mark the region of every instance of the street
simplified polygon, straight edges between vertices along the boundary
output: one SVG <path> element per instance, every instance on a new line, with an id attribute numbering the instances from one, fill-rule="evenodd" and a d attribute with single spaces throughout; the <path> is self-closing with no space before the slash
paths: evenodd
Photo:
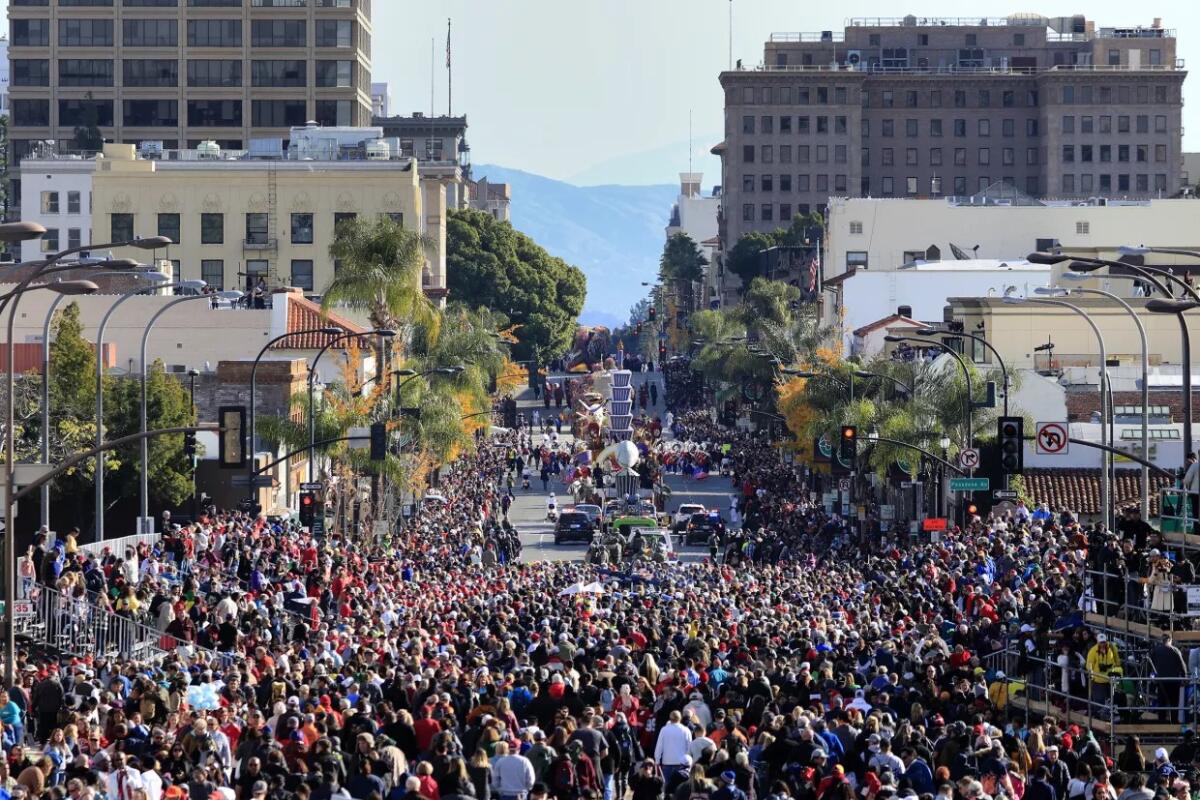
<path id="1" fill-rule="evenodd" d="M 522 544 L 522 560 L 527 562 L 544 561 L 566 561 L 583 560 L 588 547 L 583 543 L 555 545 L 553 541 L 553 524 L 546 520 L 546 499 L 549 493 L 544 491 L 535 476 L 529 491 L 515 490 L 515 501 L 510 510 L 509 519 L 519 532 Z M 728 523 L 732 488 L 728 479 L 716 475 L 701 481 L 670 474 L 666 480 L 673 493 L 666 510 L 673 514 L 680 504 L 695 503 L 718 509 Z M 664 414 L 661 373 L 633 373 L 633 384 L 637 388 L 650 382 L 658 383 L 660 404 L 647 410 Z M 698 562 L 708 557 L 707 546 L 685 547 L 678 537 L 674 545 L 682 562 Z M 534 408 L 543 408 L 542 403 L 534 399 L 531 391 L 526 390 L 518 399 L 518 410 L 528 415 Z M 552 483 L 549 488 L 555 492 L 561 506 L 570 505 L 569 496 L 564 495 L 562 483 Z M 548 378 L 552 381 L 562 379 L 563 375 L 553 375 Z"/>

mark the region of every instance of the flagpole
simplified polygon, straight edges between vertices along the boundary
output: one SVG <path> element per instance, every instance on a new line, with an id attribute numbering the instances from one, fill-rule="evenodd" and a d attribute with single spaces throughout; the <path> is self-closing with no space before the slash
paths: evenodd
<path id="1" fill-rule="evenodd" d="M 448 92 L 448 116 L 452 117 L 452 72 L 451 49 L 451 20 L 448 16 L 447 23 L 446 65 L 448 76 L 448 82 L 447 86 Z"/>

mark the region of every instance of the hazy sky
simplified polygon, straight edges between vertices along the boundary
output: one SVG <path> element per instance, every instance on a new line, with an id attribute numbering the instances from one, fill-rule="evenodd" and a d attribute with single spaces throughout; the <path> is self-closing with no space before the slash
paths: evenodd
<path id="1" fill-rule="evenodd" d="M 696 152 L 705 153 L 722 131 L 722 99 L 716 75 L 729 64 L 729 0 L 374 0 L 374 80 L 390 82 L 394 114 L 430 109 L 430 39 L 434 39 L 435 109 L 440 114 L 447 110 L 445 55 L 446 18 L 453 18 L 454 111 L 468 114 L 473 159 L 565 179 L 624 156 L 678 144 L 678 164 L 667 171 L 686 170 L 689 109 L 693 112 Z M 1200 4 L 1194 0 L 1159 0 L 1141 9 L 1116 0 L 1078 0 L 1046 6 L 1024 0 L 1011 5 L 964 0 L 926 0 L 906 6 L 874 0 L 849 0 L 821 4 L 791 0 L 734 0 L 733 54 L 748 66 L 761 62 L 763 42 L 772 31 L 814 31 L 843 28 L 847 16 L 1000 16 L 1028 10 L 1055 16 L 1082 12 L 1102 26 L 1149 25 L 1156 14 L 1179 34 L 1179 55 L 1191 66 L 1200 66 Z M 1186 101 L 1197 96 L 1195 75 L 1185 82 L 1185 148 L 1200 148 L 1200 108 Z"/>

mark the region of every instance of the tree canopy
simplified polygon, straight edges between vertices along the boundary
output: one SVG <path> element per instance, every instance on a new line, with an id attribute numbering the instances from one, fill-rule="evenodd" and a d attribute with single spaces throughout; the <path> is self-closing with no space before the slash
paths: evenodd
<path id="1" fill-rule="evenodd" d="M 824 225 L 822 214 L 815 212 L 794 216 L 789 227 L 779 228 L 772 232 L 753 232 L 743 235 L 735 244 L 726 257 L 725 264 L 728 269 L 739 277 L 744 285 L 763 274 L 759 254 L 763 250 L 778 246 L 796 246 L 813 245 L 822 236 Z"/>
<path id="2" fill-rule="evenodd" d="M 505 315 L 514 326 L 517 343 L 513 350 L 514 359 L 544 362 L 570 350 L 586 294 L 586 279 L 581 270 L 548 253 L 529 237 L 484 212 L 473 210 L 451 211 L 448 222 L 447 249 L 448 285 L 451 299 L 474 308 L 483 307 Z"/>

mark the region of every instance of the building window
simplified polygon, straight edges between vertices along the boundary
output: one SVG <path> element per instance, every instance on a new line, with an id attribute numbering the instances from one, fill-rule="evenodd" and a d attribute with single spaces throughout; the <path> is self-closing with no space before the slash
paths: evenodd
<path id="1" fill-rule="evenodd" d="M 818 174 L 816 177 L 815 187 L 817 192 L 823 192 L 828 191 L 829 187 L 828 174 Z"/>
<path id="2" fill-rule="evenodd" d="M 60 47 L 113 47 L 113 19 L 60 19 L 58 29 L 58 43 Z"/>
<path id="3" fill-rule="evenodd" d="M 773 134 L 773 116 L 764 115 L 761 119 L 761 133 L 768 135 Z"/>
<path id="4" fill-rule="evenodd" d="M 180 216 L 178 213 L 159 213 L 157 216 L 157 235 L 166 237 L 176 244 L 180 244 L 181 231 Z"/>
<path id="5" fill-rule="evenodd" d="M 1031 166 L 1038 165 L 1038 149 L 1030 146 L 1027 150 L 1026 164 Z"/>
<path id="6" fill-rule="evenodd" d="M 1062 163 L 1073 163 L 1075 160 L 1075 149 L 1073 145 L 1062 145 Z"/>
<path id="7" fill-rule="evenodd" d="M 931 137 L 942 137 L 942 119 L 932 119 L 930 122 L 930 130 L 929 132 Z"/>
<path id="8" fill-rule="evenodd" d="M 59 126 L 66 126 L 87 125 L 94 119 L 99 126 L 106 127 L 113 125 L 113 100 L 95 100 L 84 98 L 82 99 L 59 99 Z"/>
<path id="9" fill-rule="evenodd" d="M 1075 194 L 1075 176 L 1072 174 L 1064 174 L 1062 177 L 1062 190 L 1064 194 Z"/>
<path id="10" fill-rule="evenodd" d="M 755 163 L 755 147 L 752 145 L 743 145 L 743 155 L 742 159 L 743 163 Z"/>
<path id="11" fill-rule="evenodd" d="M 11 86 L 48 86 L 50 81 L 50 63 L 48 59 L 12 59 L 11 64 Z"/>
<path id="12" fill-rule="evenodd" d="M 224 215 L 220 213 L 201 213 L 201 244 L 224 244 Z"/>
<path id="13" fill-rule="evenodd" d="M 354 220 L 358 217 L 355 212 L 335 212 L 334 217 L 334 227 L 335 235 L 342 223 Z"/>
<path id="14" fill-rule="evenodd" d="M 890 119 L 883 119 L 881 126 L 881 135 L 884 137 L 894 137 L 894 120 Z"/>
<path id="15" fill-rule="evenodd" d="M 76 249 L 82 246 L 81 228 L 68 228 L 68 240 L 67 245 L 68 249 Z"/>
<path id="16" fill-rule="evenodd" d="M 1118 174 L 1118 191 L 1126 192 L 1130 190 L 1130 185 L 1129 174 Z"/>
<path id="17" fill-rule="evenodd" d="M 848 150 L 846 145 L 835 145 L 835 154 L 834 163 L 843 164 L 848 163 Z"/>
<path id="18" fill-rule="evenodd" d="M 110 241 L 116 243 L 130 241 L 134 238 L 134 215 L 130 213 L 112 213 L 110 219 L 111 230 Z"/>
<path id="19" fill-rule="evenodd" d="M 330 47 L 347 48 L 352 46 L 352 22 L 348 20 L 316 20 L 316 47 Z"/>
<path id="20" fill-rule="evenodd" d="M 200 20 L 189 20 L 187 24 L 187 43 L 189 47 L 242 47 L 242 21 L 235 19 L 202 19 Z"/>
<path id="21" fill-rule="evenodd" d="M 863 225 L 861 221 L 851 221 L 849 224 L 849 233 L 852 235 L 861 235 L 863 232 Z"/>
<path id="22" fill-rule="evenodd" d="M 781 116 L 779 119 L 779 132 L 782 134 L 788 134 L 792 133 L 792 120 L 791 116 Z"/>
<path id="23" fill-rule="evenodd" d="M 136 127 L 178 127 L 178 102 L 174 100 L 123 100 L 123 117 L 125 125 Z"/>
<path id="24" fill-rule="evenodd" d="M 761 148 L 761 161 L 765 164 L 773 163 L 773 146 L 769 145 L 763 145 Z"/>
<path id="25" fill-rule="evenodd" d="M 50 121 L 50 111 L 49 100 L 43 99 L 12 99 L 11 105 L 12 124 L 18 126 L 48 126 Z"/>
<path id="26" fill-rule="evenodd" d="M 965 176 L 956 176 L 954 179 L 954 193 L 957 195 L 965 195 L 967 191 L 967 180 Z"/>
<path id="27" fill-rule="evenodd" d="M 256 60 L 251 63 L 252 86 L 259 87 L 303 87 L 307 85 L 306 70 L 307 66 L 304 60 Z"/>
<path id="28" fill-rule="evenodd" d="M 769 203 L 765 203 L 761 205 L 760 212 L 762 221 L 773 221 L 773 205 Z"/>
<path id="29" fill-rule="evenodd" d="M 942 148 L 930 148 L 929 153 L 929 162 L 931 166 L 938 166 L 942 165 Z"/>
<path id="30" fill-rule="evenodd" d="M 894 179 L 890 176 L 884 176 L 881 180 L 881 192 L 884 197 L 889 197 L 894 195 Z"/>
<path id="31" fill-rule="evenodd" d="M 779 177 L 779 191 L 782 193 L 790 193 L 792 190 L 792 178 L 791 174 L 781 174 Z"/>
<path id="32" fill-rule="evenodd" d="M 349 88 L 353 86 L 353 68 L 354 62 L 346 60 L 333 61 L 329 60 L 316 61 L 315 68 L 315 86 L 320 87 L 326 87 Z"/>
<path id="33" fill-rule="evenodd" d="M 1130 117 L 1126 115 L 1120 115 L 1117 120 L 1118 133 L 1130 133 Z"/>
<path id="34" fill-rule="evenodd" d="M 914 176 L 910 176 L 906 178 L 906 194 L 910 196 L 915 196 L 918 192 L 918 178 Z"/>
<path id="35" fill-rule="evenodd" d="M 792 218 L 792 208 L 791 204 L 780 204 L 779 220 L 782 222 L 789 222 Z"/>
<path id="36" fill-rule="evenodd" d="M 881 166 L 892 166 L 894 163 L 894 152 L 893 148 L 882 148 Z"/>
<path id="37" fill-rule="evenodd" d="M 48 228 L 40 240 L 41 248 L 42 253 L 52 253 L 56 252 L 60 249 L 59 242 L 59 230 L 56 228 Z"/>
<path id="38" fill-rule="evenodd" d="M 46 214 L 59 214 L 59 193 L 55 191 L 43 191 L 41 194 L 41 213 Z"/>
<path id="39" fill-rule="evenodd" d="M 914 165 L 918 165 L 918 153 L 917 148 L 906 148 L 906 165 L 912 166 Z"/>
<path id="40" fill-rule="evenodd" d="M 1094 191 L 1094 176 L 1088 172 L 1080 176 L 1080 192 L 1083 194 L 1089 194 Z"/>
<path id="41" fill-rule="evenodd" d="M 178 43 L 178 27 L 176 19 L 128 19 L 123 21 L 123 46 L 128 47 L 176 47 Z"/>
<path id="42" fill-rule="evenodd" d="M 207 259 L 201 261 L 201 279 L 207 284 L 207 288 L 219 291 L 224 289 L 224 264 L 222 260 L 213 260 Z"/>
<path id="43" fill-rule="evenodd" d="M 990 165 L 990 148 L 983 147 L 978 149 L 978 165 Z"/>
<path id="44" fill-rule="evenodd" d="M 291 284 L 296 287 L 309 292 L 314 290 L 313 260 L 291 260 Z"/>
<path id="45" fill-rule="evenodd" d="M 97 86 L 110 87 L 114 85 L 113 74 L 113 61 L 109 59 L 59 59 L 58 64 L 60 86 Z"/>
<path id="46" fill-rule="evenodd" d="M 868 251 L 846 251 L 846 270 L 864 270 L 868 268 Z"/>
<path id="47" fill-rule="evenodd" d="M 914 138 L 918 136 L 918 120 L 914 119 L 906 119 L 906 136 L 910 138 Z"/>
<path id="48" fill-rule="evenodd" d="M 188 100 L 188 125 L 195 127 L 242 127 L 242 100 L 215 100 Z"/>
<path id="49" fill-rule="evenodd" d="M 123 74 L 123 85 L 131 87 L 174 87 L 178 85 L 178 62 L 174 60 L 160 59 L 125 59 L 122 64 Z"/>
<path id="50" fill-rule="evenodd" d="M 742 179 L 742 189 L 743 193 L 753 193 L 755 190 L 755 179 L 753 175 L 744 175 Z"/>
<path id="51" fill-rule="evenodd" d="M 779 163 L 784 164 L 788 164 L 792 163 L 792 145 L 779 145 Z"/>
<path id="52" fill-rule="evenodd" d="M 78 191 L 68 191 L 67 196 L 68 214 L 77 214 L 81 213 L 81 193 Z"/>
<path id="53" fill-rule="evenodd" d="M 983 137 L 990 137 L 990 120 L 986 118 L 982 118 L 978 120 L 977 128 L 978 136 Z"/>
<path id="54" fill-rule="evenodd" d="M 816 148 L 816 163 L 828 163 L 828 145 L 818 145 Z"/>
<path id="55" fill-rule="evenodd" d="M 754 222 L 754 205 L 751 203 L 745 203 L 742 207 L 742 220 L 745 222 Z"/>
<path id="56" fill-rule="evenodd" d="M 1015 149 L 1007 147 L 1002 149 L 1002 165 L 1009 166 L 1015 165 Z"/>
<path id="57" fill-rule="evenodd" d="M 1076 235 L 1088 235 L 1090 232 L 1090 223 L 1087 221 L 1077 221 L 1075 224 L 1075 229 Z"/>
<path id="58" fill-rule="evenodd" d="M 953 121 L 954 131 L 954 137 L 958 138 L 962 138 L 966 137 L 967 127 L 967 121 L 964 119 L 956 119 Z"/>
<path id="59" fill-rule="evenodd" d="M 797 191 L 803 193 L 810 191 L 810 176 L 806 174 L 797 176 Z"/>
<path id="60" fill-rule="evenodd" d="M 240 87 L 242 83 L 242 62 L 238 60 L 189 60 L 187 64 L 187 81 L 189 87 Z"/>
<path id="61" fill-rule="evenodd" d="M 245 243 L 263 245 L 267 244 L 269 239 L 268 220 L 268 214 L 264 212 L 250 212 L 245 214 L 246 229 L 245 238 Z"/>
<path id="62" fill-rule="evenodd" d="M 11 45 L 15 47 L 49 47 L 50 19 L 13 19 L 11 23 Z"/>
<path id="63" fill-rule="evenodd" d="M 266 19 L 266 20 L 251 20 L 251 39 L 253 47 L 307 47 L 306 20 L 294 20 Z M 345 25 L 351 24 L 346 20 Z"/>
<path id="64" fill-rule="evenodd" d="M 761 190 L 764 192 L 773 192 L 773 175 L 761 175 Z"/>
<path id="65" fill-rule="evenodd" d="M 302 100 L 252 100 L 252 124 L 256 127 L 283 127 L 302 126 L 306 121 L 306 102 Z"/>

